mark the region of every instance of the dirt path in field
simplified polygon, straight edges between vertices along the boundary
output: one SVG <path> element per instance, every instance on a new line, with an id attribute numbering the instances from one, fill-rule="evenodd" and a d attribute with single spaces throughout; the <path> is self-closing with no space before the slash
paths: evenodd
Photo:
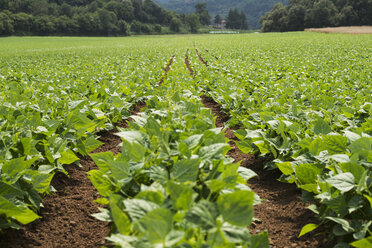
<path id="1" fill-rule="evenodd" d="M 281 174 L 279 170 L 271 171 L 263 170 L 263 163 L 250 154 L 245 154 L 240 151 L 234 141 L 239 141 L 233 133 L 233 129 L 227 128 L 225 136 L 231 141 L 229 143 L 232 148 L 227 155 L 234 158 L 235 162 L 241 162 L 241 166 L 251 169 L 257 173 L 258 177 L 253 178 L 248 181 L 248 186 L 262 198 L 266 200 L 263 203 L 254 207 L 254 217 L 260 220 L 252 223 L 250 230 L 252 234 L 258 233 L 267 230 L 269 234 L 271 247 L 274 248 L 287 248 L 291 247 L 312 248 L 325 248 L 329 247 L 325 236 L 316 236 L 308 234 L 300 238 L 298 236 L 302 227 L 309 223 L 318 223 L 312 212 L 306 208 L 305 204 L 301 201 L 301 193 L 294 184 L 287 184 L 281 183 L 277 180 Z M 224 123 L 229 120 L 230 117 L 222 111 L 221 106 L 210 97 L 203 94 L 201 98 L 205 107 L 211 108 L 213 114 L 217 117 L 216 122 L 217 127 L 224 127 Z M 205 65 L 203 58 L 197 53 L 200 61 Z"/>
<path id="2" fill-rule="evenodd" d="M 305 29 L 305 31 L 315 32 L 328 33 L 335 33 L 354 34 L 372 34 L 372 26 L 351 26 L 347 27 L 337 27 L 317 28 L 313 28 Z"/>
<path id="3" fill-rule="evenodd" d="M 167 76 L 167 75 L 171 68 L 172 63 L 173 64 L 175 57 L 175 55 L 173 55 L 169 61 L 169 62 L 166 68 L 165 69 L 164 73 L 158 85 L 161 86 L 164 81 L 164 80 Z"/>
<path id="4" fill-rule="evenodd" d="M 190 74 L 190 76 L 194 77 L 194 73 L 191 67 L 188 55 L 189 51 L 187 49 L 185 56 L 185 64 Z"/>
<path id="5" fill-rule="evenodd" d="M 217 60 L 218 60 L 220 59 L 216 56 L 212 54 L 211 55 Z M 210 53 L 208 49 L 204 50 L 208 53 Z"/>
<path id="6" fill-rule="evenodd" d="M 203 59 L 199 53 L 198 49 L 195 49 L 197 55 L 201 63 L 205 65 L 206 66 L 208 66 L 208 63 Z"/>
<path id="7" fill-rule="evenodd" d="M 92 202 L 100 197 L 98 193 L 87 177 L 87 172 L 97 168 L 93 161 L 87 156 L 81 158 L 81 168 L 75 165 L 64 166 L 69 173 L 69 177 L 61 173 L 56 174 L 52 181 L 52 185 L 56 188 L 57 192 L 44 198 L 44 208 L 41 209 L 40 215 L 42 218 L 30 224 L 25 226 L 20 230 L 9 230 L 0 237 L 0 248 L 32 248 L 36 247 L 49 248 L 97 248 L 107 244 L 104 239 L 109 235 L 110 227 L 108 223 L 101 222 L 90 215 L 98 212 L 98 208 L 103 206 Z M 118 131 L 116 129 L 99 133 L 99 140 L 105 144 L 100 147 L 93 153 L 110 151 L 116 154 L 122 150 L 117 145 L 121 143 L 121 138 L 113 134 Z M 132 114 L 138 113 L 145 104 L 141 103 L 134 107 Z M 122 127 L 127 127 L 127 120 L 116 125 Z"/>
<path id="8" fill-rule="evenodd" d="M 238 140 L 233 133 L 233 130 L 228 128 L 225 136 L 231 140 L 229 143 L 232 148 L 227 155 L 235 159 L 235 163 L 241 161 L 241 166 L 251 169 L 257 173 L 258 177 L 253 178 L 248 181 L 248 186 L 263 199 L 268 199 L 262 204 L 255 206 L 254 211 L 254 216 L 259 219 L 250 226 L 251 233 L 253 234 L 268 230 L 272 248 L 298 247 L 305 248 L 325 248 L 330 247 L 327 243 L 324 236 L 320 236 L 314 237 L 313 233 L 297 238 L 302 227 L 309 223 L 318 223 L 312 212 L 308 210 L 301 200 L 301 194 L 294 184 L 289 184 L 281 183 L 277 180 L 281 175 L 279 171 L 269 171 L 263 170 L 263 164 L 252 155 L 243 153 L 239 150 L 234 141 Z M 202 95 L 202 101 L 205 107 L 211 108 L 214 115 L 217 116 L 216 123 L 216 127 L 224 127 L 224 123 L 229 119 L 229 116 L 222 112 L 220 106 L 212 98 Z"/>

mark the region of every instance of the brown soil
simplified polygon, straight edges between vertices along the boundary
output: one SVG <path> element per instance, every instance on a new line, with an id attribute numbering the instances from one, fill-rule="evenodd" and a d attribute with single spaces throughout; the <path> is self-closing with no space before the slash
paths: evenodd
<path id="1" fill-rule="evenodd" d="M 216 56 L 212 54 L 211 55 L 217 60 L 218 60 L 220 59 Z M 204 50 L 208 53 L 210 53 L 208 49 Z"/>
<path id="2" fill-rule="evenodd" d="M 237 147 L 235 143 L 237 139 L 233 133 L 233 129 L 226 129 L 226 137 L 231 140 L 229 143 L 232 148 L 227 155 L 234 158 L 236 162 L 240 161 L 242 166 L 251 169 L 257 173 L 258 177 L 253 178 L 248 181 L 248 186 L 263 199 L 267 199 L 261 204 L 254 207 L 255 212 L 254 216 L 260 221 L 256 221 L 249 227 L 252 234 L 258 233 L 267 230 L 270 238 L 272 248 L 298 247 L 305 248 L 321 248 L 332 247 L 327 243 L 325 235 L 315 236 L 313 232 L 297 239 L 302 227 L 309 223 L 318 223 L 312 212 L 308 210 L 301 200 L 301 193 L 294 184 L 288 184 L 282 183 L 277 180 L 281 175 L 278 170 L 274 170 L 268 171 L 263 169 L 262 161 L 258 160 L 252 155 L 242 153 Z M 229 116 L 222 112 L 220 106 L 211 98 L 204 95 L 201 98 L 205 107 L 211 108 L 213 113 L 217 116 L 216 123 L 216 127 L 224 127 L 224 122 L 228 120 Z"/>
<path id="3" fill-rule="evenodd" d="M 372 34 L 372 26 L 352 26 L 348 27 L 335 27 L 319 28 L 315 28 L 305 29 L 305 31 L 315 32 L 328 33 L 336 33 L 355 34 Z"/>
<path id="4" fill-rule="evenodd" d="M 194 77 L 194 73 L 191 67 L 189 59 L 188 54 L 189 51 L 187 49 L 185 56 L 185 64 L 188 70 L 189 70 L 190 76 Z"/>
<path id="5" fill-rule="evenodd" d="M 164 81 L 164 80 L 166 77 L 171 68 L 171 64 L 172 65 L 174 61 L 175 55 L 173 55 L 170 60 L 166 68 L 165 69 L 164 74 L 159 83 L 159 86 L 161 86 L 161 85 Z"/>
<path id="6" fill-rule="evenodd" d="M 97 168 L 89 156 L 81 157 L 80 162 L 82 166 L 70 165 L 64 166 L 70 176 L 61 173 L 57 173 L 51 183 L 57 192 L 44 198 L 44 205 L 39 214 L 42 218 L 28 225 L 23 226 L 21 230 L 7 230 L 0 238 L 0 248 L 32 248 L 36 247 L 51 248 L 63 248 L 67 247 L 80 248 L 86 248 L 90 247 L 95 248 L 107 245 L 105 239 L 109 234 L 110 230 L 109 224 L 98 220 L 90 215 L 98 212 L 98 208 L 103 206 L 92 202 L 100 197 L 98 193 L 87 177 L 87 172 Z M 113 135 L 118 130 L 115 128 L 114 130 L 97 133 L 100 137 L 99 140 L 105 144 L 96 149 L 93 153 L 108 151 L 118 154 L 121 150 L 118 146 L 121 142 L 120 137 Z M 145 103 L 139 103 L 134 108 L 132 112 L 134 114 L 138 113 Z M 127 121 L 123 121 L 116 126 L 127 127 Z"/>
<path id="7" fill-rule="evenodd" d="M 201 63 L 205 65 L 206 66 L 208 66 L 208 63 L 203 59 L 199 53 L 198 49 L 195 49 L 197 55 Z"/>
<path id="8" fill-rule="evenodd" d="M 64 167 L 69 172 L 69 177 L 61 173 L 56 174 L 51 184 L 56 188 L 57 192 L 44 198 L 44 208 L 42 208 L 40 213 L 41 219 L 23 227 L 21 230 L 10 230 L 4 233 L 0 238 L 0 247 L 18 248 L 44 247 L 48 248 L 67 247 L 99 247 L 106 244 L 104 238 L 108 236 L 110 229 L 107 223 L 96 220 L 91 214 L 97 213 L 99 205 L 92 201 L 100 197 L 87 177 L 86 173 L 91 170 L 96 168 L 95 164 L 87 157 L 81 159 L 82 169 L 72 164 Z"/>

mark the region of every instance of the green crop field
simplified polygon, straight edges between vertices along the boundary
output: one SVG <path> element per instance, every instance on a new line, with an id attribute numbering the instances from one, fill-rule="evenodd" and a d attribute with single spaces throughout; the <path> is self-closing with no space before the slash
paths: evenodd
<path id="1" fill-rule="evenodd" d="M 321 34 L 301 32 L 297 33 L 267 34 L 156 36 L 144 36 L 119 38 L 13 37 L 0 39 L 0 231 L 6 232 L 10 228 L 18 229 L 42 217 L 40 213 L 44 196 L 55 191 L 51 183 L 54 176 L 66 172 L 64 165 L 78 164 L 82 156 L 90 156 L 98 167 L 87 174 L 101 196 L 97 201 L 103 206 L 95 215 L 98 220 L 111 222 L 112 230 L 107 240 L 120 247 L 270 247 L 270 234 L 263 232 L 250 234 L 248 227 L 255 218 L 253 208 L 264 201 L 247 186 L 247 181 L 257 175 L 253 170 L 241 166 L 226 154 L 231 149 L 225 136 L 226 128 L 232 128 L 237 139 L 235 143 L 242 153 L 254 154 L 268 170 L 281 170 L 280 182 L 295 184 L 302 192 L 302 197 L 319 222 L 306 224 L 297 235 L 316 235 L 318 226 L 325 233 L 334 247 L 372 247 L 372 116 L 372 35 Z M 127 128 L 117 127 L 115 134 L 122 138 L 121 151 L 118 155 L 111 152 L 91 153 L 103 144 L 98 139 L 98 132 L 113 130 L 116 124 L 130 117 L 131 121 Z M 211 97 L 230 118 L 223 128 L 216 128 L 216 118 L 209 109 L 203 106 L 201 96 Z M 132 115 L 132 107 L 145 102 L 146 106 L 136 116 Z"/>

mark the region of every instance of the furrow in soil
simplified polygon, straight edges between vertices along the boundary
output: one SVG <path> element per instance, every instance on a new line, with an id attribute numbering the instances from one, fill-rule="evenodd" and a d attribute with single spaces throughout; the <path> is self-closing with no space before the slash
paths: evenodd
<path id="1" fill-rule="evenodd" d="M 101 197 L 98 193 L 87 177 L 87 173 L 91 170 L 98 169 L 92 160 L 89 156 L 80 157 L 81 168 L 76 165 L 69 165 L 65 166 L 68 176 L 62 173 L 57 173 L 54 177 L 51 184 L 58 191 L 45 197 L 43 202 L 44 206 L 39 214 L 42 218 L 28 225 L 23 226 L 21 230 L 7 230 L 0 238 L 0 248 L 32 248 L 36 247 L 51 248 L 63 248 L 67 247 L 80 248 L 97 248 L 107 244 L 104 238 L 109 235 L 110 229 L 109 224 L 98 220 L 90 215 L 98 212 L 98 207 L 103 207 L 93 201 Z M 118 146 L 121 142 L 121 138 L 113 134 L 118 131 L 115 129 L 98 133 L 100 141 L 105 143 L 92 153 L 111 151 L 116 154 L 122 150 Z M 132 109 L 132 114 L 137 114 L 145 104 L 140 102 Z M 124 127 L 128 127 L 127 120 L 124 120 L 116 126 Z"/>
<path id="2" fill-rule="evenodd" d="M 236 163 L 240 161 L 241 165 L 254 171 L 258 174 L 258 177 L 253 178 L 248 181 L 249 187 L 265 201 L 261 204 L 254 207 L 254 215 L 258 220 L 252 223 L 249 228 L 252 234 L 258 233 L 266 230 L 268 231 L 272 248 L 298 247 L 305 248 L 325 248 L 329 246 L 324 235 L 317 236 L 312 233 L 308 235 L 298 238 L 301 228 L 308 223 L 318 223 L 312 212 L 306 208 L 306 206 L 301 200 L 301 194 L 294 184 L 288 184 L 282 183 L 277 180 L 280 176 L 280 172 L 276 170 L 267 171 L 263 169 L 263 162 L 256 158 L 250 154 L 244 154 L 239 150 L 234 141 L 238 140 L 233 133 L 233 129 L 226 128 L 226 137 L 230 139 L 229 145 L 233 148 L 228 152 L 228 156 L 233 157 Z M 211 98 L 204 95 L 201 98 L 205 107 L 211 108 L 216 118 L 216 127 L 224 127 L 224 123 L 229 120 L 229 116 L 222 111 L 220 105 Z"/>

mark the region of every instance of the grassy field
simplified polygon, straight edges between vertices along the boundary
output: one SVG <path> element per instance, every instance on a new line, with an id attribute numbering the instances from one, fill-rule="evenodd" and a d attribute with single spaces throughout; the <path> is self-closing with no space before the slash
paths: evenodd
<path id="1" fill-rule="evenodd" d="M 98 248 L 105 236 L 119 247 L 228 247 L 267 247 L 272 246 L 329 247 L 333 245 L 362 247 L 371 242 L 372 218 L 371 170 L 372 162 L 372 35 L 327 34 L 303 32 L 263 34 L 136 36 L 123 38 L 77 37 L 12 37 L 0 39 L 0 229 L 6 233 L 0 242 L 1 247 L 22 247 L 21 240 L 35 240 L 45 246 L 51 245 L 50 240 L 60 238 L 59 246 L 87 245 Z M 101 232 L 93 229 L 86 235 L 84 223 L 93 212 L 83 216 L 80 224 L 71 229 L 57 225 L 54 237 L 52 231 L 34 235 L 30 225 L 39 230 L 40 218 L 44 218 L 42 198 L 53 193 L 56 186 L 54 179 L 70 172 L 65 165 L 91 164 L 90 155 L 97 167 L 86 170 L 93 185 L 101 196 L 93 198 L 106 207 L 96 217 L 111 223 L 112 231 Z M 311 211 L 310 222 L 300 216 L 309 215 L 299 197 L 288 201 L 297 201 L 299 216 L 293 217 L 291 202 L 283 205 L 286 189 L 281 194 L 263 183 L 257 188 L 248 182 L 257 194 L 247 187 L 246 181 L 259 174 L 258 166 L 273 171 L 272 179 L 302 190 L 302 197 Z M 317 228 L 326 232 L 327 238 L 313 238 Z M 205 98 L 218 107 L 213 113 L 205 103 Z M 75 202 L 66 213 L 86 206 Z M 22 229 L 15 234 L 6 236 L 9 228 Z M 276 198 L 269 192 L 263 193 L 263 187 L 275 191 Z M 268 210 L 276 201 L 282 205 L 272 206 L 278 216 Z M 59 233 L 62 229 L 67 233 L 64 240 Z M 111 144 L 116 132 L 119 142 Z M 132 110 L 147 105 L 134 115 Z M 290 224 L 283 224 L 287 213 Z M 123 124 L 131 116 L 131 124 Z M 92 211 L 100 212 L 95 204 Z M 93 237 L 95 233 L 101 233 L 101 237 Z M 297 230 L 307 224 L 299 234 Z M 122 148 L 116 148 L 122 142 Z"/>

